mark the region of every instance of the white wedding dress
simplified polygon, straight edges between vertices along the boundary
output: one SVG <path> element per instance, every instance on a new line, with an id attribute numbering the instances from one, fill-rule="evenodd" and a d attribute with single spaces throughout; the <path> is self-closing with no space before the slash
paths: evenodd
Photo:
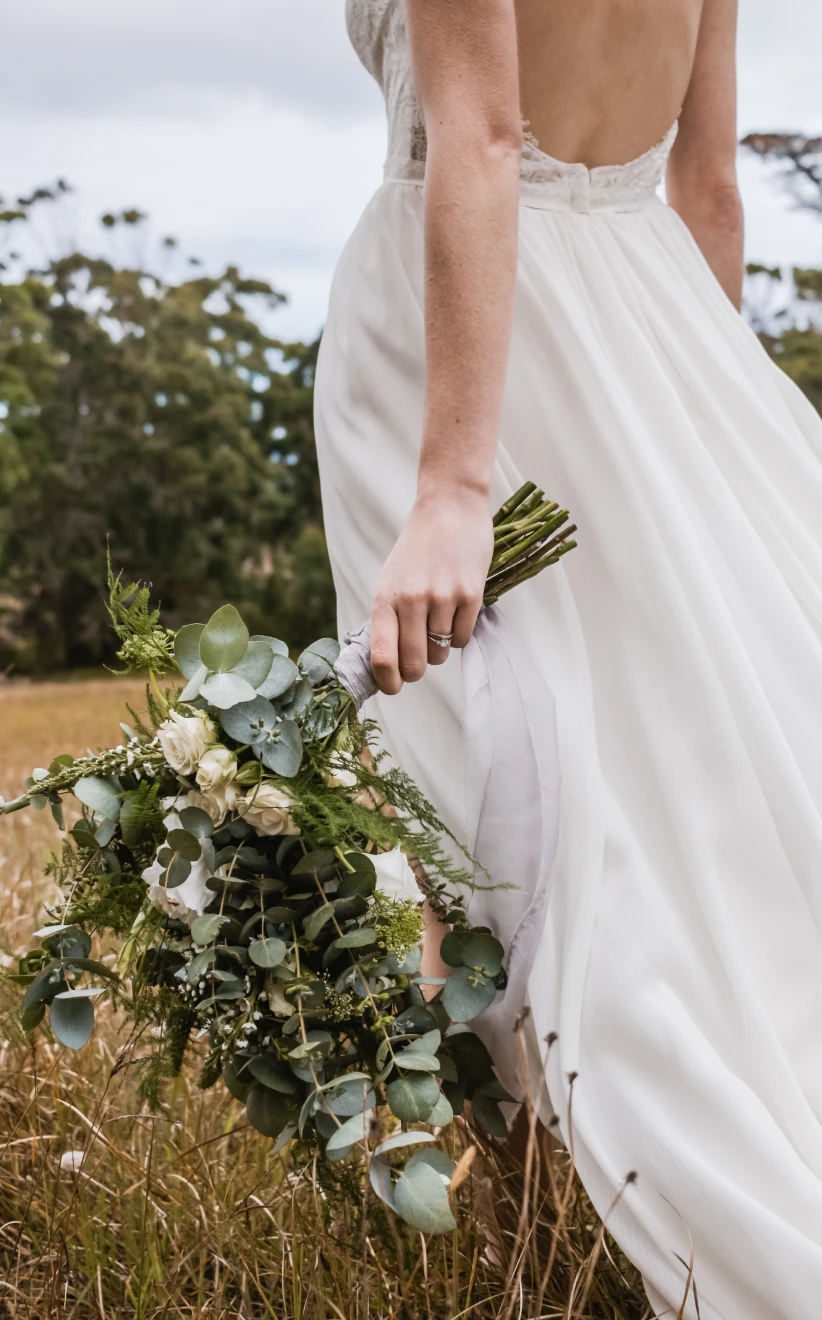
<path id="1" fill-rule="evenodd" d="M 679 1312 L 692 1241 L 701 1320 L 808 1320 L 822 1313 L 822 422 L 731 307 L 682 221 L 656 195 L 675 130 L 628 166 L 591 169 L 553 161 L 528 142 L 522 160 L 519 269 L 510 363 L 493 492 L 494 506 L 531 478 L 572 511 L 580 544 L 561 564 L 505 597 L 501 609 L 555 694 L 562 779 L 560 837 L 545 927 L 529 981 L 534 1048 L 565 1134 L 572 1072 L 574 1145 L 580 1174 L 597 1208 L 604 1214 L 631 1169 L 639 1174 L 608 1223 L 627 1254 L 640 1268 L 656 1311 Z M 349 0 L 349 29 L 360 56 L 383 87 L 390 116 L 386 180 L 368 206 L 338 265 L 318 370 L 316 419 L 326 524 L 343 631 L 367 618 L 379 571 L 414 500 L 425 381 L 423 334 L 423 188 L 425 139 L 415 101 L 401 0 Z M 465 833 L 461 667 L 456 656 L 375 709 L 391 750 L 461 836 Z M 698 1315 L 691 1294 L 683 1315 Z"/>

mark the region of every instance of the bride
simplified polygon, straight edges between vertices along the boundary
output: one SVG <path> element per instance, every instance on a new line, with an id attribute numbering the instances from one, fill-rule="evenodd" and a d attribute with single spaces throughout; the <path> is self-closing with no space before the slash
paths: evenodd
<path id="1" fill-rule="evenodd" d="M 464 838 L 462 684 L 448 649 L 466 647 L 476 620 L 492 544 L 490 512 L 530 477 L 572 511 L 580 545 L 566 560 L 506 597 L 502 612 L 555 696 L 562 783 L 558 845 L 547 913 L 528 981 L 533 1059 L 545 1085 L 542 1115 L 572 1113 L 576 1163 L 596 1207 L 604 1214 L 632 1169 L 638 1173 L 608 1224 L 642 1274 L 655 1311 L 708 1320 L 807 1320 L 821 1310 L 822 1248 L 822 422 L 741 320 L 742 218 L 735 176 L 735 0 L 348 0 L 349 30 L 359 54 L 384 91 L 390 127 L 385 178 L 344 251 L 335 277 L 317 377 L 317 429 L 326 523 L 343 630 L 370 614 L 379 718 L 391 749 Z M 698 1295 L 680 1308 L 692 1242 Z"/>

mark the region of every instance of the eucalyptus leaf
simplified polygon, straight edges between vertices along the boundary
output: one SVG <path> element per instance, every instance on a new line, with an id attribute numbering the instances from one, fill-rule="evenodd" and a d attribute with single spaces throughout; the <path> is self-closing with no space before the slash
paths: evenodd
<path id="1" fill-rule="evenodd" d="M 476 1090 L 471 1097 L 472 1114 L 478 1125 L 492 1136 L 503 1138 L 508 1136 L 508 1128 L 497 1101 Z"/>
<path id="2" fill-rule="evenodd" d="M 453 1022 L 468 1022 L 489 1008 L 496 995 L 496 988 L 493 981 L 482 976 L 471 968 L 459 967 L 450 975 L 443 991 L 442 1002 Z"/>
<path id="3" fill-rule="evenodd" d="M 197 945 L 208 945 L 216 938 L 220 931 L 231 919 L 224 914 L 208 914 L 197 917 L 191 926 L 191 938 Z"/>
<path id="4" fill-rule="evenodd" d="M 250 641 L 244 657 L 231 671 L 233 676 L 245 679 L 256 691 L 266 681 L 269 675 L 274 657 L 270 647 L 263 641 Z"/>
<path id="5" fill-rule="evenodd" d="M 299 672 L 296 665 L 286 655 L 278 654 L 273 654 L 269 651 L 272 661 L 264 678 L 259 684 L 255 684 L 259 695 L 268 699 L 280 697 L 294 684 L 299 677 Z"/>
<path id="6" fill-rule="evenodd" d="M 209 672 L 205 665 L 201 665 L 190 678 L 180 694 L 180 700 L 184 702 L 191 702 L 200 696 L 203 686 L 208 676 Z"/>
<path id="7" fill-rule="evenodd" d="M 200 637 L 199 648 L 199 659 L 209 670 L 224 673 L 236 667 L 244 657 L 249 643 L 248 631 L 235 607 L 229 604 L 218 609 L 205 626 Z"/>
<path id="8" fill-rule="evenodd" d="M 72 791 L 79 800 L 94 811 L 96 815 L 110 821 L 116 822 L 120 814 L 120 805 L 119 790 L 111 779 L 94 776 L 88 776 L 77 780 Z"/>
<path id="9" fill-rule="evenodd" d="M 179 812 L 179 818 L 183 829 L 200 840 L 208 838 L 214 833 L 214 824 L 207 812 L 197 807 L 190 806 L 182 808 Z"/>
<path id="10" fill-rule="evenodd" d="M 190 875 L 192 863 L 186 858 L 176 855 L 174 855 L 169 863 L 165 883 L 165 887 L 171 889 L 178 887 L 186 881 Z"/>
<path id="11" fill-rule="evenodd" d="M 245 678 L 230 672 L 225 673 L 219 672 L 210 676 L 202 686 L 201 694 L 208 702 L 219 710 L 224 711 L 253 699 L 256 691 Z"/>
<path id="12" fill-rule="evenodd" d="M 247 1066 L 247 1070 L 255 1080 L 270 1089 L 286 1095 L 295 1095 L 297 1091 L 297 1082 L 290 1070 L 270 1054 L 262 1054 L 249 1058 Z"/>
<path id="13" fill-rule="evenodd" d="M 292 1104 L 288 1097 L 256 1081 L 250 1087 L 246 1101 L 246 1109 L 249 1122 L 261 1134 L 268 1137 L 279 1137 L 293 1113 Z"/>
<path id="14" fill-rule="evenodd" d="M 251 1083 L 243 1081 L 238 1074 L 235 1061 L 229 1057 L 223 1065 L 222 1072 L 223 1080 L 230 1094 L 236 1099 L 244 1103 L 247 1099 Z"/>
<path id="15" fill-rule="evenodd" d="M 298 665 L 303 674 L 315 684 L 324 683 L 329 676 L 340 652 L 340 644 L 335 639 L 327 638 L 320 638 L 302 652 L 298 659 Z"/>
<path id="16" fill-rule="evenodd" d="M 328 1140 L 326 1147 L 326 1153 L 330 1155 L 345 1148 L 349 1148 L 365 1139 L 371 1124 L 371 1117 L 370 1112 L 366 1110 L 351 1117 L 335 1130 Z"/>
<path id="17" fill-rule="evenodd" d="M 473 936 L 462 950 L 462 962 L 465 967 L 482 968 L 488 976 L 495 977 L 501 971 L 504 957 L 504 949 L 499 940 L 489 934 L 482 933 Z"/>
<path id="18" fill-rule="evenodd" d="M 264 764 L 275 773 L 287 778 L 293 777 L 298 771 L 302 758 L 303 749 L 302 738 L 299 727 L 295 721 L 285 718 L 280 721 L 277 731 L 278 735 L 277 740 L 264 742 L 260 750 L 256 745 L 255 750 Z"/>
<path id="19" fill-rule="evenodd" d="M 377 936 L 375 928 L 371 927 L 360 927 L 346 933 L 334 941 L 333 948 L 340 949 L 366 947 L 375 943 Z"/>
<path id="20" fill-rule="evenodd" d="M 94 1007 L 89 997 L 73 997 L 70 992 L 64 992 L 52 1001 L 49 1011 L 49 1023 L 52 1031 L 60 1043 L 73 1050 L 81 1049 L 90 1038 L 94 1025 Z"/>
<path id="21" fill-rule="evenodd" d="M 372 1188 L 380 1199 L 396 1213 L 396 1207 L 394 1195 L 394 1186 L 391 1168 L 384 1159 L 373 1157 L 370 1162 L 369 1173 Z"/>
<path id="22" fill-rule="evenodd" d="M 264 635 L 256 634 L 251 637 L 250 641 L 261 641 L 267 643 L 275 654 L 287 656 L 289 652 L 288 644 L 281 640 L 268 635 Z"/>
<path id="23" fill-rule="evenodd" d="M 414 1071 L 436 1073 L 439 1069 L 439 1062 L 436 1056 L 410 1049 L 406 1049 L 398 1053 L 395 1057 L 395 1061 L 398 1067 Z"/>
<path id="24" fill-rule="evenodd" d="M 412 1122 L 425 1121 L 439 1099 L 440 1091 L 436 1080 L 428 1074 L 420 1074 L 408 1077 L 404 1076 L 390 1083 L 386 1090 L 386 1100 L 393 1114 L 402 1121 Z"/>
<path id="25" fill-rule="evenodd" d="M 23 1030 L 27 1032 L 34 1030 L 44 1018 L 46 1010 L 46 1005 L 42 1000 L 25 1009 L 21 1009 L 20 1014 L 20 1020 Z"/>
<path id="26" fill-rule="evenodd" d="M 335 903 L 331 901 L 317 908 L 306 917 L 303 924 L 304 933 L 309 940 L 315 941 L 322 928 L 334 915 Z"/>
<path id="27" fill-rule="evenodd" d="M 448 1099 L 445 1094 L 441 1093 L 438 1101 L 428 1116 L 426 1121 L 434 1127 L 446 1127 L 453 1121 L 454 1115 L 454 1111 Z"/>
<path id="28" fill-rule="evenodd" d="M 443 1233 L 453 1231 L 457 1226 L 449 1206 L 447 1188 L 439 1171 L 427 1163 L 412 1157 L 397 1179 L 394 1189 L 394 1196 L 397 1213 L 411 1226 L 427 1233 Z"/>
<path id="29" fill-rule="evenodd" d="M 204 628 L 204 624 L 193 623 L 184 626 L 176 633 L 174 647 L 175 657 L 181 673 L 188 679 L 192 679 L 203 666 L 200 656 L 200 641 Z"/>
<path id="30" fill-rule="evenodd" d="M 167 839 L 168 845 L 172 848 L 175 854 L 191 862 L 199 860 L 202 851 L 199 839 L 193 834 L 184 829 L 174 829 L 168 832 Z"/>
<path id="31" fill-rule="evenodd" d="M 216 960 L 217 954 L 216 948 L 212 947 L 205 949 L 194 957 L 187 965 L 186 972 L 186 980 L 192 985 L 197 984 L 204 976 L 212 963 Z"/>
<path id="32" fill-rule="evenodd" d="M 284 941 L 276 937 L 255 940 L 249 945 L 248 953 L 251 960 L 256 966 L 263 968 L 272 968 L 278 966 L 286 956 L 287 947 Z"/>
<path id="33" fill-rule="evenodd" d="M 377 1146 L 374 1152 L 375 1158 L 384 1155 L 392 1151 L 412 1145 L 435 1142 L 436 1138 L 432 1133 L 423 1131 L 398 1131 Z"/>
<path id="34" fill-rule="evenodd" d="M 102 849 L 106 848 L 113 838 L 117 830 L 117 821 L 108 819 L 104 819 L 94 832 L 94 838 L 99 847 Z"/>
<path id="35" fill-rule="evenodd" d="M 473 937 L 470 931 L 449 931 L 443 938 L 440 949 L 440 956 L 447 965 L 456 968 L 463 966 L 463 954 L 466 947 L 470 944 Z"/>

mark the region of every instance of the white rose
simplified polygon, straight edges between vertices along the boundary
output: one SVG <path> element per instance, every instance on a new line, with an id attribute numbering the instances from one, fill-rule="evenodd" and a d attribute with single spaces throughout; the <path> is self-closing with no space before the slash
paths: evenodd
<path id="1" fill-rule="evenodd" d="M 416 903 L 423 903 L 424 895 L 420 889 L 413 871 L 404 853 L 398 846 L 388 852 L 367 854 L 372 862 L 377 873 L 377 889 L 388 897 L 397 901 L 410 900 Z"/>
<path id="2" fill-rule="evenodd" d="M 211 873 L 208 863 L 201 858 L 192 864 L 190 875 L 182 884 L 170 889 L 166 883 L 166 870 L 157 860 L 142 872 L 142 877 L 149 886 L 148 895 L 150 902 L 164 911 L 170 916 L 190 926 L 197 916 L 201 915 L 214 895 L 205 885 Z M 166 820 L 177 821 L 166 828 L 181 828 L 178 816 L 173 812 Z"/>
<path id="3" fill-rule="evenodd" d="M 192 716 L 184 716 L 173 710 L 158 730 L 157 736 L 168 764 L 179 773 L 190 774 L 194 772 L 207 749 L 217 741 L 218 736 L 216 727 L 209 717 L 200 711 Z"/>
<path id="4" fill-rule="evenodd" d="M 261 835 L 297 835 L 299 831 L 290 815 L 291 799 L 283 792 L 271 784 L 263 783 L 258 789 L 251 792 L 247 797 L 237 804 L 237 809 L 241 816 Z"/>
<path id="5" fill-rule="evenodd" d="M 208 749 L 200 759 L 195 777 L 198 784 L 204 792 L 209 792 L 234 780 L 238 768 L 236 755 L 226 747 L 221 745 L 216 745 Z"/>
<path id="6" fill-rule="evenodd" d="M 215 826 L 221 825 L 227 813 L 237 805 L 241 792 L 234 783 L 224 783 L 207 792 L 191 790 L 184 794 L 163 799 L 162 804 L 166 809 L 173 808 L 179 811 L 186 807 L 195 807 L 205 811 L 211 819 Z M 183 827 L 180 825 L 169 825 L 166 817 L 166 829 Z"/>

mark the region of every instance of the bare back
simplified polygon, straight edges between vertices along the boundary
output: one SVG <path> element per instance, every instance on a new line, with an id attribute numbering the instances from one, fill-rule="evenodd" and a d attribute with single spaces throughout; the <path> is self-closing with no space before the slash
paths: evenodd
<path id="1" fill-rule="evenodd" d="M 703 5 L 702 0 L 515 0 L 522 114 L 541 149 L 557 159 L 589 165 L 621 164 L 637 157 L 661 138 L 680 113 L 691 78 Z"/>

